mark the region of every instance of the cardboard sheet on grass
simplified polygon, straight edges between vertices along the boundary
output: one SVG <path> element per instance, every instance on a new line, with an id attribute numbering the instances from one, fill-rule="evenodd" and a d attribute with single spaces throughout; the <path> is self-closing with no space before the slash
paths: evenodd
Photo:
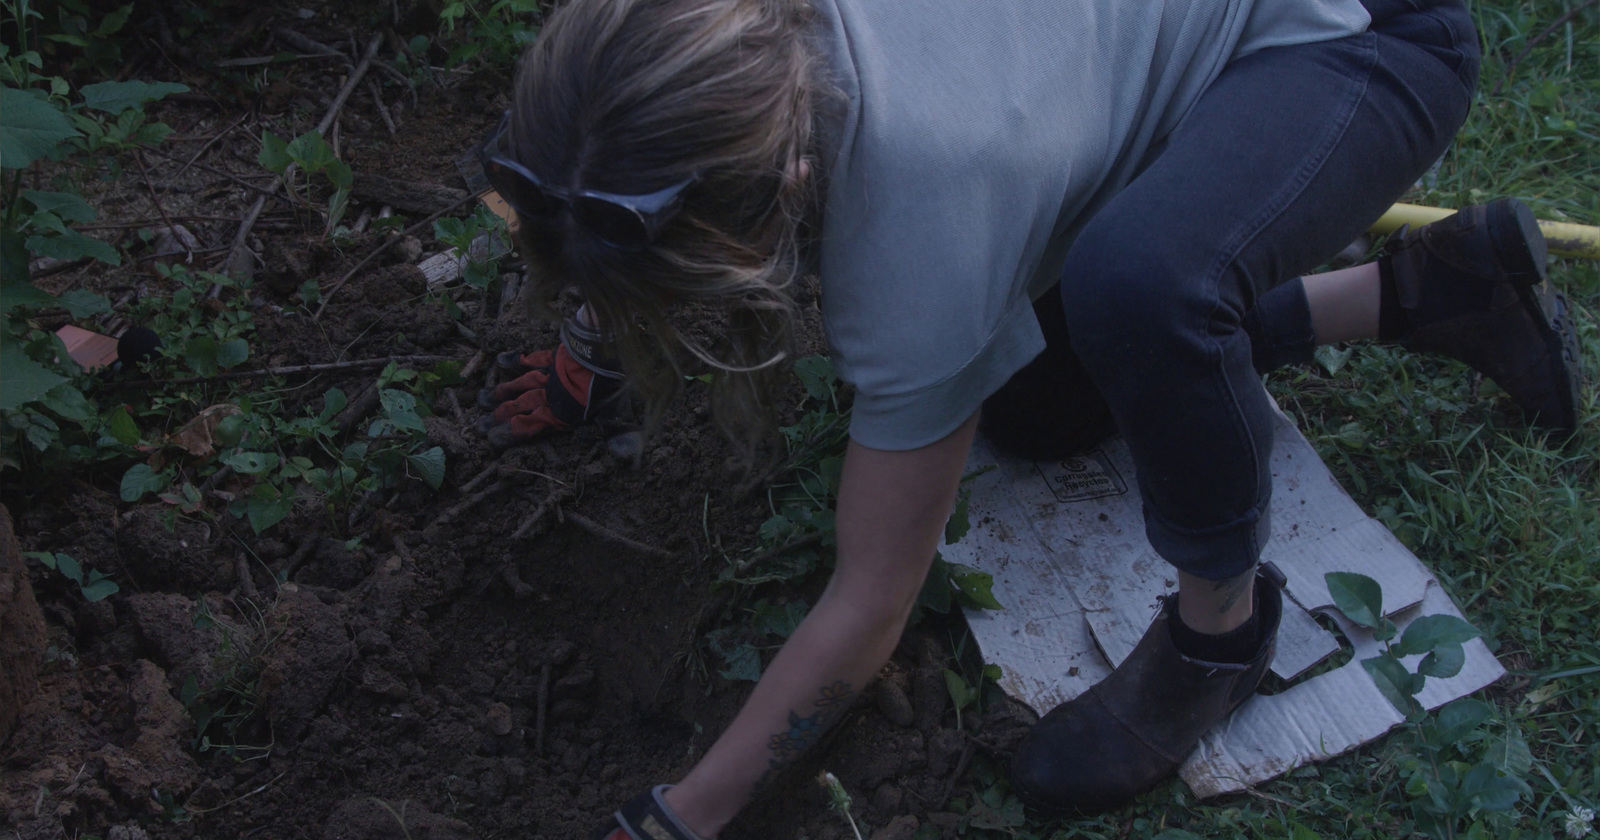
<path id="1" fill-rule="evenodd" d="M 1003 667 L 1002 689 L 1042 713 L 1090 688 L 1133 649 L 1159 608 L 1159 596 L 1176 590 L 1176 571 L 1156 555 L 1146 540 L 1130 456 L 1119 438 L 1092 453 L 1060 462 L 1030 462 L 998 456 L 981 439 L 974 448 L 967 470 L 991 469 L 969 481 L 971 531 L 956 545 L 944 547 L 944 558 L 990 572 L 1002 611 L 968 611 L 967 617 L 985 660 Z M 1340 488 L 1297 428 L 1279 413 L 1274 459 L 1273 534 L 1262 559 L 1276 563 L 1289 579 L 1284 618 L 1273 671 L 1291 685 L 1278 694 L 1255 696 L 1205 737 L 1179 773 L 1200 798 L 1242 789 L 1373 740 L 1404 720 L 1373 683 L 1359 661 L 1381 651 L 1381 644 L 1334 610 L 1323 576 L 1328 571 L 1361 572 L 1381 583 L 1386 613 L 1402 628 L 1420 614 L 1461 614 L 1427 569 L 1382 525 L 1366 515 Z M 1429 680 L 1420 700 L 1431 709 L 1483 687 L 1505 673 L 1481 641 L 1466 645 L 1466 663 L 1456 678 Z M 1339 650 L 1339 642 L 1312 617 L 1313 612 L 1328 612 L 1355 647 L 1348 663 L 1306 679 L 1296 679 Z"/>

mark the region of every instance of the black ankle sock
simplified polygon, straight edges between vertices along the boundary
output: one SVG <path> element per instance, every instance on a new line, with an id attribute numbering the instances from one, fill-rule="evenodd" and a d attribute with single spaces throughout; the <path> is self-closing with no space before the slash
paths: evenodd
<path id="1" fill-rule="evenodd" d="M 1379 341 L 1395 341 L 1405 336 L 1409 330 L 1409 320 L 1405 311 L 1401 305 L 1394 277 L 1391 259 L 1386 256 L 1378 261 L 1380 276 L 1380 301 L 1378 335 Z"/>
<path id="2" fill-rule="evenodd" d="M 1233 630 L 1220 634 L 1205 634 L 1189 628 L 1174 610 L 1170 626 L 1173 642 L 1179 651 L 1190 658 L 1219 663 L 1240 664 L 1250 661 L 1260 649 L 1258 634 L 1259 623 L 1256 614 L 1252 614 L 1243 624 Z"/>

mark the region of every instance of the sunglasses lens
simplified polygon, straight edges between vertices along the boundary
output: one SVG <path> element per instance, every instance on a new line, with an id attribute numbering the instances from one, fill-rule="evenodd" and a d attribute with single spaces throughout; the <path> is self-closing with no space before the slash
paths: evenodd
<path id="1" fill-rule="evenodd" d="M 606 200 L 584 196 L 576 201 L 573 211 L 578 221 L 603 241 L 617 247 L 633 249 L 643 247 L 650 242 L 649 232 L 637 212 Z"/>

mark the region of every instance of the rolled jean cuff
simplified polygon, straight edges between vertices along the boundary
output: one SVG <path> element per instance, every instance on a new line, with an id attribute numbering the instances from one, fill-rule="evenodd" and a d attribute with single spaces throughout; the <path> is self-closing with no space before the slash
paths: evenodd
<path id="1" fill-rule="evenodd" d="M 1146 503 L 1144 513 L 1147 538 L 1158 555 L 1182 572 L 1210 581 L 1220 581 L 1236 577 L 1254 568 L 1271 533 L 1270 509 L 1254 510 L 1224 525 L 1198 529 L 1184 528 L 1161 521 Z"/>
<path id="2" fill-rule="evenodd" d="M 1251 340 L 1252 363 L 1258 373 L 1266 373 L 1282 367 L 1309 363 L 1313 360 L 1316 341 L 1311 325 L 1311 317 L 1302 278 L 1297 277 L 1260 296 L 1254 307 L 1245 314 L 1243 325 Z"/>

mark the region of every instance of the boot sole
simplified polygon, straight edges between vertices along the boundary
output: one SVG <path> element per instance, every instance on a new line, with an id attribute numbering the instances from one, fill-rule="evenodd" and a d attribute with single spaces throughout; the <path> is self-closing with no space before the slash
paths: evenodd
<path id="1" fill-rule="evenodd" d="M 1561 390 L 1561 417 L 1532 416 L 1530 422 L 1569 434 L 1577 430 L 1576 410 L 1580 386 L 1577 337 L 1569 319 L 1565 298 L 1551 289 L 1548 280 L 1548 246 L 1532 210 L 1518 199 L 1503 199 L 1487 206 L 1487 222 L 1500 267 L 1517 289 L 1523 304 L 1535 322 L 1542 325 L 1540 332 L 1545 343 L 1552 374 L 1556 380 L 1565 382 L 1567 387 Z"/>

